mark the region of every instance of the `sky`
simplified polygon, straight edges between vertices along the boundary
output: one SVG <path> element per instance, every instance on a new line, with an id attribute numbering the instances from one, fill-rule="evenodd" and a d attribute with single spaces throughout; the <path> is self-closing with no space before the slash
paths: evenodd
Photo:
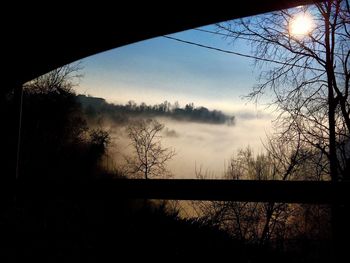
<path id="1" fill-rule="evenodd" d="M 230 113 L 236 113 L 240 111 L 254 111 L 256 107 L 252 104 L 247 104 L 247 100 L 243 100 L 242 96 L 247 95 L 257 80 L 258 70 L 255 69 L 253 60 L 175 41 L 161 37 L 151 39 L 121 47 L 83 59 L 82 64 L 84 68 L 84 76 L 77 90 L 80 93 L 105 98 L 108 102 L 119 103 L 125 103 L 129 100 L 133 100 L 138 103 L 145 102 L 149 104 L 161 103 L 166 100 L 172 103 L 178 101 L 183 106 L 191 101 L 196 105 L 224 111 Z M 222 36 L 194 30 L 189 30 L 170 35 L 177 38 L 229 50 L 237 51 L 249 55 L 250 49 L 247 43 L 237 42 L 234 47 L 226 40 Z M 202 27 L 207 30 L 216 31 L 215 25 Z"/>
<path id="2" fill-rule="evenodd" d="M 268 70 L 269 64 L 265 64 L 264 68 L 257 67 L 253 59 L 198 46 L 163 37 L 158 37 L 144 41 L 121 47 L 83 59 L 82 63 L 85 75 L 76 91 L 82 94 L 105 98 L 109 103 L 124 104 L 131 100 L 139 104 L 143 102 L 149 105 L 159 104 L 165 101 L 172 103 L 176 102 L 183 107 L 188 103 L 194 103 L 196 107 L 203 106 L 213 110 L 220 110 L 227 114 L 235 116 L 235 125 L 231 126 L 190 123 L 183 123 L 167 120 L 163 120 L 167 128 L 174 132 L 177 136 L 164 138 L 164 144 L 168 147 L 174 147 L 178 154 L 171 161 L 172 170 L 178 173 L 177 177 L 188 178 L 192 177 L 197 167 L 202 167 L 211 174 L 219 175 L 223 174 L 228 162 L 234 153 L 249 146 L 257 153 L 264 151 L 263 145 L 267 135 L 274 134 L 273 121 L 276 115 L 272 112 L 273 108 L 267 108 L 267 103 L 271 102 L 272 96 L 268 90 L 258 105 L 245 98 L 259 81 L 258 76 Z M 169 36 L 183 40 L 247 55 L 252 55 L 250 44 L 243 40 L 236 40 L 234 46 L 228 38 L 207 31 L 217 31 L 215 24 L 200 28 L 206 32 L 194 29 L 176 33 Z M 300 39 L 313 30 L 313 19 L 301 9 L 300 14 L 292 18 L 288 24 L 282 24 L 283 31 Z M 122 137 L 120 132 L 116 132 L 123 140 L 115 141 L 117 150 L 128 148 L 127 136 Z"/>
<path id="3" fill-rule="evenodd" d="M 105 98 L 109 102 L 120 104 L 126 104 L 130 99 L 137 103 L 158 104 L 166 100 L 171 103 L 178 102 L 182 107 L 191 102 L 196 106 L 203 106 L 213 110 L 220 110 L 228 114 L 233 114 L 236 118 L 236 125 L 232 126 L 176 122 L 167 120 L 161 120 L 169 130 L 174 131 L 178 136 L 172 137 L 163 136 L 163 146 L 175 148 L 176 156 L 167 164 L 177 178 L 194 178 L 197 169 L 216 177 L 222 176 L 233 153 L 250 146 L 257 154 L 263 151 L 262 141 L 271 130 L 272 115 L 266 111 L 265 106 L 258 106 L 241 97 L 248 94 L 256 83 L 260 70 L 254 67 L 254 60 L 187 44 L 161 37 L 152 39 L 121 47 L 86 58 L 82 62 L 84 69 L 84 74 L 77 92 L 82 94 Z M 250 46 L 243 42 L 237 42 L 234 46 L 221 36 L 196 30 L 189 30 L 170 35 L 173 37 L 214 47 L 246 54 L 250 54 Z M 130 143 L 121 131 L 112 130 L 112 134 L 116 134 L 111 155 L 113 160 L 123 162 L 123 154 L 130 153 Z M 217 31 L 214 25 L 201 28 L 206 30 Z"/>

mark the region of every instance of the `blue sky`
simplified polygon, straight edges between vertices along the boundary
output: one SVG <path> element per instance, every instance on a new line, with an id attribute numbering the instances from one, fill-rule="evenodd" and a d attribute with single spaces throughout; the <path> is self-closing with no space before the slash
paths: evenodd
<path id="1" fill-rule="evenodd" d="M 253 60 L 219 52 L 170 40 L 162 37 L 158 37 L 111 50 L 83 59 L 84 75 L 77 92 L 105 98 L 112 103 L 125 103 L 129 100 L 133 100 L 138 103 L 143 102 L 150 104 L 160 103 L 166 100 L 172 103 L 178 101 L 183 107 L 186 103 L 193 102 L 198 106 L 205 106 L 212 109 L 217 109 L 229 112 L 234 112 L 243 107 L 246 102 L 241 97 L 249 92 L 256 81 L 256 77 L 259 73 L 254 67 Z M 222 36 L 193 30 L 189 30 L 171 35 L 186 40 L 220 48 L 248 54 L 250 50 L 246 43 L 237 42 L 234 47 L 226 40 Z M 215 31 L 215 26 L 207 26 L 203 29 Z"/>
<path id="2" fill-rule="evenodd" d="M 110 102 L 123 104 L 133 99 L 136 103 L 158 104 L 166 100 L 172 103 L 178 101 L 181 107 L 192 101 L 196 106 L 202 106 L 223 111 L 236 117 L 236 125 L 232 126 L 176 122 L 162 119 L 167 128 L 175 132 L 178 136 L 164 138 L 163 142 L 166 147 L 174 147 L 177 154 L 169 163 L 169 167 L 177 178 L 194 178 L 196 169 L 200 167 L 216 176 L 222 175 L 228 162 L 233 153 L 248 146 L 258 153 L 263 151 L 262 141 L 271 130 L 272 115 L 264 111 L 264 107 L 257 107 L 241 97 L 247 95 L 257 81 L 256 76 L 260 73 L 259 69 L 255 69 L 253 60 L 174 41 L 161 37 L 145 41 L 122 47 L 89 57 L 83 60 L 85 75 L 78 89 L 79 93 L 87 94 L 104 98 Z M 233 47 L 219 35 L 190 30 L 171 35 L 177 38 L 223 49 L 249 54 L 251 48 L 245 43 L 239 42 Z M 125 160 L 119 157 L 119 148 L 128 151 L 130 143 L 118 130 L 114 142 L 115 146 L 110 154 L 114 160 Z M 204 29 L 216 30 L 215 26 L 208 26 Z"/>

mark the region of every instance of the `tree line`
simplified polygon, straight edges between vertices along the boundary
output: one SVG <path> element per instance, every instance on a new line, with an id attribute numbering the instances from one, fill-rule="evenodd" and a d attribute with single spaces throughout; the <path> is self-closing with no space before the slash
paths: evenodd
<path id="1" fill-rule="evenodd" d="M 125 105 L 108 103 L 105 99 L 82 95 L 77 95 L 78 100 L 81 104 L 87 116 L 92 117 L 103 115 L 108 117 L 117 122 L 127 122 L 130 117 L 141 116 L 150 118 L 159 117 L 167 117 L 176 120 L 196 122 L 216 124 L 224 124 L 233 125 L 235 122 L 235 116 L 230 116 L 218 110 L 209 110 L 208 108 L 201 106 L 197 107 L 192 103 L 188 103 L 182 108 L 177 101 L 173 104 L 167 101 L 159 104 L 149 105 L 143 102 L 138 104 L 130 100 Z"/>

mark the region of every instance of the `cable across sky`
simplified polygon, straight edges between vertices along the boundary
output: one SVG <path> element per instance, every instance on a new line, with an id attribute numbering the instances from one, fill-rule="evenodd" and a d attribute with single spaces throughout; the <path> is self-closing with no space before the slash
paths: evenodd
<path id="1" fill-rule="evenodd" d="M 283 62 L 275 60 L 270 59 L 262 58 L 255 56 L 241 53 L 233 51 L 210 46 L 182 39 L 174 37 L 167 35 L 163 35 L 162 37 L 175 41 L 204 48 L 220 52 L 234 55 L 238 56 L 257 60 L 267 62 L 295 67 L 312 70 L 320 72 L 325 72 L 325 70 L 323 69 L 306 66 L 302 66 L 297 64 L 292 64 L 287 62 Z M 344 73 L 339 72 L 335 72 L 335 74 L 338 74 L 343 75 Z"/>

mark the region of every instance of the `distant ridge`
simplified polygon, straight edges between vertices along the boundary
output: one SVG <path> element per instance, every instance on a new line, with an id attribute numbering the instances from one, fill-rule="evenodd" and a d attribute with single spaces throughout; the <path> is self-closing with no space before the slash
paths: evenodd
<path id="1" fill-rule="evenodd" d="M 234 125 L 235 121 L 235 116 L 229 116 L 218 110 L 210 110 L 202 106 L 196 108 L 192 102 L 187 104 L 182 109 L 176 101 L 173 105 L 168 101 L 158 104 L 152 105 L 148 105 L 145 103 L 138 104 L 130 100 L 126 105 L 108 103 L 105 99 L 101 98 L 83 95 L 77 95 L 77 99 L 88 117 L 96 117 L 102 115 L 108 116 L 113 120 L 119 122 L 126 122 L 131 117 L 165 117 L 177 120 L 213 124 L 221 124 Z"/>

